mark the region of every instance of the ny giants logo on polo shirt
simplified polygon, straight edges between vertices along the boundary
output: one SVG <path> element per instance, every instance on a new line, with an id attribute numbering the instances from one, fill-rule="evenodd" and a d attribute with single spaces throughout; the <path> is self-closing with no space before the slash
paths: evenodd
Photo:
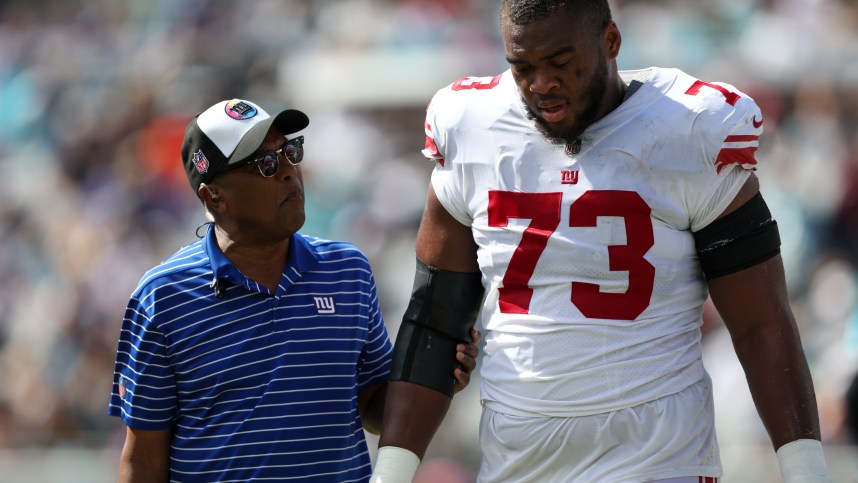
<path id="1" fill-rule="evenodd" d="M 254 106 L 244 101 L 235 99 L 228 102 L 225 106 L 225 113 L 230 117 L 237 120 L 244 120 L 249 119 L 257 115 L 258 111 Z"/>
<path id="2" fill-rule="evenodd" d="M 193 163 L 195 167 L 200 174 L 206 173 L 208 169 L 210 164 L 201 149 L 198 149 L 193 156 Z"/>
<path id="3" fill-rule="evenodd" d="M 336 306 L 333 297 L 329 296 L 313 296 L 318 314 L 332 314 L 336 313 Z"/>

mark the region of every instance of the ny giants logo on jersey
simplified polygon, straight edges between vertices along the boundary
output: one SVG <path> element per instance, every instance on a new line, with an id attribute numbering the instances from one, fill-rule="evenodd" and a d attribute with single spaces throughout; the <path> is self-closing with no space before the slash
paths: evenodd
<path id="1" fill-rule="evenodd" d="M 568 184 L 577 184 L 579 177 L 579 172 L 576 170 L 569 170 L 563 169 L 565 170 L 561 170 L 561 184 L 567 185 Z"/>

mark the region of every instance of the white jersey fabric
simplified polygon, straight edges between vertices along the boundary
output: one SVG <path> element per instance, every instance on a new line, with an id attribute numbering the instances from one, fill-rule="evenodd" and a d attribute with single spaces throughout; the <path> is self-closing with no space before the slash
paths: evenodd
<path id="1" fill-rule="evenodd" d="M 580 146 L 552 144 L 534 128 L 509 70 L 495 77 L 464 78 L 437 92 L 427 109 L 425 156 L 436 162 L 431 181 L 439 200 L 454 218 L 472 229 L 487 295 L 479 319 L 486 343 L 481 370 L 481 399 L 492 410 L 511 415 L 565 417 L 590 415 L 632 407 L 680 391 L 706 377 L 701 358 L 701 312 L 708 291 L 698 262 L 692 234 L 719 217 L 757 166 L 753 156 L 762 130 L 762 115 L 753 100 L 730 85 L 700 81 L 680 71 L 653 67 L 642 71 L 621 71 L 623 80 L 644 79 L 637 90 L 617 108 L 584 131 Z"/>

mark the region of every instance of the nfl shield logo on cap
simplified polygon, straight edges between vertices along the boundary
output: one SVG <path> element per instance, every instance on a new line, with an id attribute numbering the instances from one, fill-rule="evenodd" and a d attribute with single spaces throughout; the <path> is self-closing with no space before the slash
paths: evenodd
<path id="1" fill-rule="evenodd" d="M 209 167 L 209 161 L 205 156 L 201 149 L 199 149 L 194 153 L 193 158 L 193 163 L 198 173 L 202 174 L 207 172 Z"/>

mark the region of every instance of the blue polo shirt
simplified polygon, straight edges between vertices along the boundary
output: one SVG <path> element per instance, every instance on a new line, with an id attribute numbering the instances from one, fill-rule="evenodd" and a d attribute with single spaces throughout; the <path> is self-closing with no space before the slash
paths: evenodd
<path id="1" fill-rule="evenodd" d="M 170 481 L 246 482 L 255 480 L 300 481 L 367 481 L 371 473 L 370 460 L 357 408 L 357 394 L 367 386 L 386 382 L 393 350 L 381 316 L 375 281 L 367 258 L 355 247 L 346 243 L 319 239 L 296 233 L 291 239 L 288 260 L 275 293 L 244 276 L 228 261 L 217 246 L 212 226 L 205 238 L 183 248 L 144 275 L 128 303 L 119 338 L 113 386 L 108 413 L 122 418 L 128 426 L 146 430 L 173 429 L 170 457 Z"/>

